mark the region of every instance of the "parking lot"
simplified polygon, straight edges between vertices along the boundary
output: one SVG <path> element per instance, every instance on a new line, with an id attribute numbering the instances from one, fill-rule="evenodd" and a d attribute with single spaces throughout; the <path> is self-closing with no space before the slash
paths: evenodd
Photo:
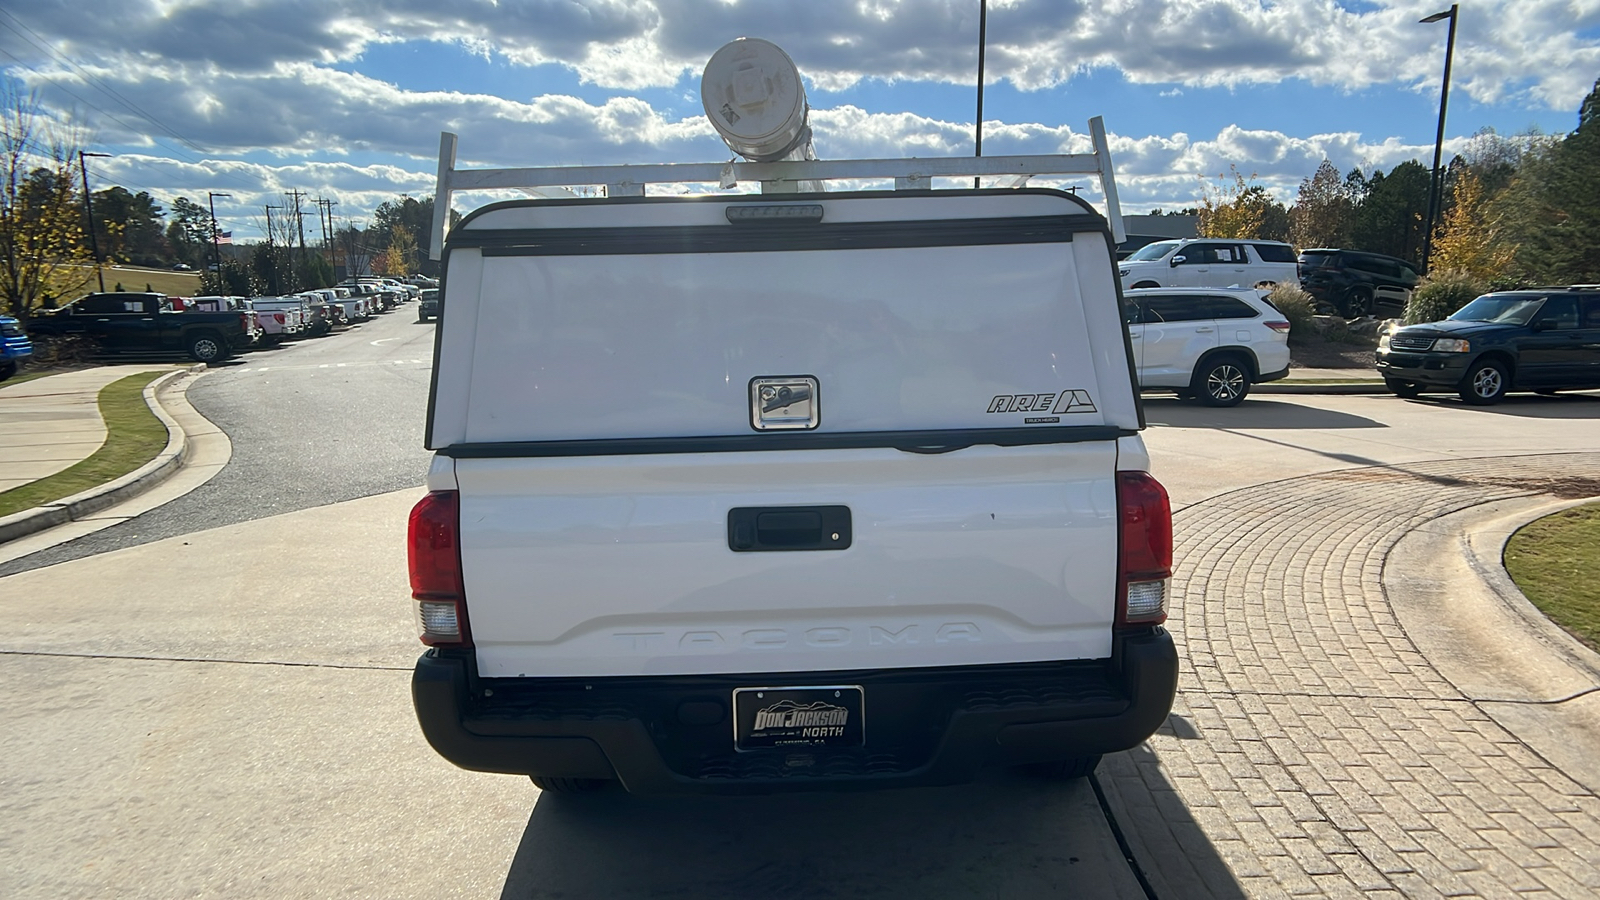
<path id="1" fill-rule="evenodd" d="M 1172 490 L 1179 544 L 1173 629 L 1185 660 L 1174 715 L 1147 745 L 1105 760 L 1094 783 L 1044 784 L 996 771 L 974 785 L 873 794 L 694 799 L 540 795 L 526 780 L 458 771 L 437 757 L 417 733 L 406 686 L 418 647 L 405 598 L 403 520 L 420 487 L 384 488 L 417 458 L 395 455 L 361 496 L 279 490 L 344 434 L 419 402 L 427 364 L 394 350 L 432 327 L 388 316 L 312 357 L 298 347 L 255 356 L 204 376 L 191 393 L 197 407 L 230 433 L 240 458 L 193 496 L 213 508 L 229 493 L 283 494 L 277 507 L 253 498 L 217 521 L 156 511 L 104 532 L 92 551 L 10 563 L 0 602 L 14 624 L 0 648 L 6 681 L 1 847 L 17 896 L 391 896 L 399 891 L 471 896 L 996 896 L 1253 897 L 1366 893 L 1592 896 L 1600 887 L 1596 785 L 1582 754 L 1593 745 L 1597 674 L 1539 648 L 1465 627 L 1494 621 L 1491 601 L 1451 594 L 1454 535 L 1600 491 L 1600 396 L 1514 397 L 1488 410 L 1447 398 L 1259 395 L 1223 411 L 1153 396 L 1146 405 L 1154 472 Z M 269 384 L 287 396 L 388 397 L 308 416 L 287 412 L 252 429 L 239 418 Z M 249 489 L 249 471 L 274 466 L 291 473 Z M 421 423 L 395 423 L 397 448 Z"/>

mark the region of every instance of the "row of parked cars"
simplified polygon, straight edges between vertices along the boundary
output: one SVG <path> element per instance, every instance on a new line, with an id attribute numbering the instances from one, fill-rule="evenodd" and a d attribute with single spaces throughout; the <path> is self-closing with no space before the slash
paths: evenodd
<path id="1" fill-rule="evenodd" d="M 35 336 L 84 339 L 93 353 L 185 353 L 199 362 L 217 362 L 237 352 L 279 345 L 285 341 L 326 335 L 421 297 L 426 282 L 410 283 L 390 279 L 360 278 L 329 288 L 309 290 L 290 295 L 252 298 L 232 296 L 179 297 L 150 292 L 102 292 L 88 294 L 55 310 L 34 315 L 28 327 Z"/>
<path id="2" fill-rule="evenodd" d="M 1350 318 L 1386 314 L 1401 315 L 1419 278 L 1416 269 L 1406 260 L 1381 254 L 1333 248 L 1308 249 L 1297 253 L 1289 243 L 1270 241 L 1198 238 L 1154 241 L 1131 251 L 1118 265 L 1124 289 L 1167 287 L 1271 287 L 1280 283 L 1298 283 L 1325 310 Z"/>

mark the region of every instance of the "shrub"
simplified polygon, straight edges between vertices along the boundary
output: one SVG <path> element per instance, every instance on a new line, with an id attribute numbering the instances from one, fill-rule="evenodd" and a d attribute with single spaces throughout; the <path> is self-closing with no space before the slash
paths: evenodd
<path id="1" fill-rule="evenodd" d="M 1312 334 L 1312 318 L 1315 314 L 1315 304 L 1312 296 L 1294 283 L 1282 282 L 1275 285 L 1266 299 L 1284 315 L 1291 325 L 1290 338 L 1298 342 L 1309 339 Z"/>
<path id="2" fill-rule="evenodd" d="M 1467 272 L 1457 269 L 1442 269 L 1431 274 L 1415 289 L 1407 306 L 1404 321 L 1406 325 L 1438 321 L 1448 317 L 1484 292 L 1484 285 Z"/>
<path id="3" fill-rule="evenodd" d="M 85 335 L 33 335 L 32 340 L 34 352 L 30 361 L 35 367 L 68 366 L 89 362 L 101 352 L 96 340 Z"/>

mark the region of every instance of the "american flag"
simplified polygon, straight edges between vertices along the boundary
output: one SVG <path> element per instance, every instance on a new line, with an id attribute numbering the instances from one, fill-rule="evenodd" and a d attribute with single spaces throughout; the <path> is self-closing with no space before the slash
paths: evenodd
<path id="1" fill-rule="evenodd" d="M 217 244 L 232 244 L 232 231 L 218 231 Z"/>

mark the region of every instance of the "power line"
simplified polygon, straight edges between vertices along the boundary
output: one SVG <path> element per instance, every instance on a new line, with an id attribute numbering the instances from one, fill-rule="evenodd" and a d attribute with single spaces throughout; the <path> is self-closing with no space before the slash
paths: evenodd
<path id="1" fill-rule="evenodd" d="M 126 108 L 167 132 L 184 144 L 201 153 L 210 152 L 184 137 L 151 114 L 122 95 L 112 87 L 71 59 L 55 51 L 48 40 L 36 32 L 12 12 L 0 8 L 0 13 L 4 13 L 40 42 L 33 45 L 73 68 L 109 96 L 116 100 Z M 17 33 L 15 28 L 0 21 L 0 24 Z"/>
<path id="2" fill-rule="evenodd" d="M 205 160 L 193 157 L 173 145 L 168 140 L 149 134 L 143 129 L 132 125 L 63 84 L 59 80 L 51 79 L 52 86 L 121 126 L 129 132 L 147 137 L 153 142 L 163 147 L 184 162 L 203 168 L 210 169 Z M 1 47 L 0 52 L 14 61 L 20 66 L 41 76 L 50 77 L 35 66 Z M 261 190 L 260 186 L 251 183 L 229 172 L 214 173 L 252 190 Z M 61 57 L 52 50 L 34 45 L 35 49 L 74 65 L 71 61 Z M 5 22 L 0 22 L 0 26 L 6 27 L 32 46 L 33 42 Z M 209 152 L 179 136 L 180 140 L 203 153 Z M 167 128 L 158 121 L 150 119 L 153 123 Z"/>

